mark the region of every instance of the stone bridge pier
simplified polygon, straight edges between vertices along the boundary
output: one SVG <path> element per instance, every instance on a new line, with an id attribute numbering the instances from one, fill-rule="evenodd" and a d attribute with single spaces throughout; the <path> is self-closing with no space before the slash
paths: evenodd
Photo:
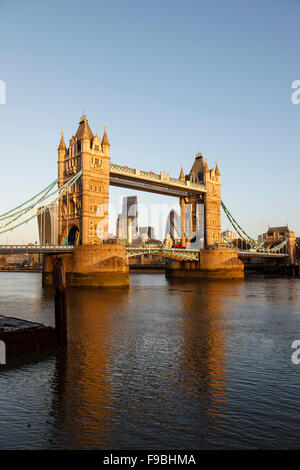
<path id="1" fill-rule="evenodd" d="M 244 279 L 244 265 L 237 255 L 237 250 L 231 249 L 204 249 L 200 251 L 200 261 L 191 261 L 187 262 L 181 261 L 168 260 L 166 266 L 166 277 L 171 278 L 188 278 L 211 279 Z"/>
<path id="2" fill-rule="evenodd" d="M 125 246 L 119 245 L 107 245 L 97 246 L 84 245 L 80 246 L 75 246 L 73 252 L 69 253 L 48 255 L 44 258 L 43 273 L 43 285 L 49 285 L 53 284 L 53 262 L 55 258 L 62 258 L 65 269 L 67 285 L 76 287 L 83 286 L 90 286 L 95 287 L 99 286 L 106 287 L 127 287 L 129 284 L 129 272 L 128 261 L 125 250 Z"/>

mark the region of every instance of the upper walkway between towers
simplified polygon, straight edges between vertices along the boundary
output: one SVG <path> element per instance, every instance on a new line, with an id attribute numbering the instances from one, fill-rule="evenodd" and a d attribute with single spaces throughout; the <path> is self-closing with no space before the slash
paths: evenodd
<path id="1" fill-rule="evenodd" d="M 150 192 L 177 197 L 186 197 L 192 195 L 201 195 L 207 192 L 204 184 L 195 183 L 187 180 L 171 177 L 165 171 L 158 174 L 151 171 L 145 171 L 111 163 L 109 164 L 110 185 Z"/>

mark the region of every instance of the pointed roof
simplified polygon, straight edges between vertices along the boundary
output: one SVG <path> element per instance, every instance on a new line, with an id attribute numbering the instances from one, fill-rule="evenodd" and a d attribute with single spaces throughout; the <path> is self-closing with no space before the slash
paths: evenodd
<path id="1" fill-rule="evenodd" d="M 181 163 L 181 169 L 179 179 L 181 180 L 185 180 L 185 175 L 183 170 L 183 166 Z"/>
<path id="2" fill-rule="evenodd" d="M 220 172 L 218 167 L 218 163 L 216 160 L 215 174 L 218 176 L 220 176 Z"/>
<path id="3" fill-rule="evenodd" d="M 104 126 L 104 132 L 102 140 L 102 145 L 110 145 L 109 142 L 107 135 L 106 128 L 107 130 L 107 126 Z"/>
<path id="4" fill-rule="evenodd" d="M 199 172 L 200 173 L 206 172 L 205 171 L 205 166 L 203 156 L 201 152 L 198 152 L 195 157 L 195 160 L 189 174 L 189 177 L 190 181 L 194 182 L 198 181 Z"/>
<path id="5" fill-rule="evenodd" d="M 94 136 L 92 132 L 88 123 L 87 118 L 83 110 L 83 113 L 79 123 L 79 126 L 75 135 L 75 138 L 80 141 L 81 140 L 92 140 Z"/>
<path id="6" fill-rule="evenodd" d="M 207 162 L 207 158 L 205 158 L 204 170 L 205 172 L 209 172 L 209 168 Z"/>
<path id="7" fill-rule="evenodd" d="M 59 150 L 65 150 L 66 148 L 65 142 L 64 139 L 64 133 L 65 132 L 61 131 L 61 138 L 60 143 L 58 149 Z"/>

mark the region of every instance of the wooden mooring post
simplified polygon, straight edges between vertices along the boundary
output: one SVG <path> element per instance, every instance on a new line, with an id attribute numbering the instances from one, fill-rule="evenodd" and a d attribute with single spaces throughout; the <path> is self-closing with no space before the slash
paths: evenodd
<path id="1" fill-rule="evenodd" d="M 62 258 L 57 258 L 53 260 L 53 270 L 55 289 L 55 330 L 58 340 L 58 344 L 62 347 L 67 346 L 67 315 L 66 292 L 66 279 L 64 266 Z"/>

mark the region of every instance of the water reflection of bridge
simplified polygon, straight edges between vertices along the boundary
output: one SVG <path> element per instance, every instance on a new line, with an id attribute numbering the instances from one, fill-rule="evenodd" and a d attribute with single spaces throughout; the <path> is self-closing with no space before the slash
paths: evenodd
<path id="1" fill-rule="evenodd" d="M 57 358 L 56 369 L 51 378 L 51 412 L 54 420 L 49 439 L 55 442 L 63 437 L 63 447 L 72 446 L 77 448 L 100 447 L 123 447 L 130 441 L 140 448 L 150 445 L 182 444 L 187 438 L 204 443 L 206 438 L 214 435 L 214 430 L 223 420 L 227 399 L 224 304 L 227 291 L 236 285 L 231 283 L 222 289 L 222 282 L 207 286 L 191 283 L 188 293 L 175 280 L 162 287 L 152 276 L 152 288 L 132 289 L 129 296 L 126 290 L 71 289 L 69 327 L 71 339 L 67 356 L 63 351 Z M 147 432 L 152 427 L 159 427 L 160 433 Z M 177 429 L 177 433 L 170 433 L 170 429 Z M 138 286 L 142 284 L 139 277 Z"/>

